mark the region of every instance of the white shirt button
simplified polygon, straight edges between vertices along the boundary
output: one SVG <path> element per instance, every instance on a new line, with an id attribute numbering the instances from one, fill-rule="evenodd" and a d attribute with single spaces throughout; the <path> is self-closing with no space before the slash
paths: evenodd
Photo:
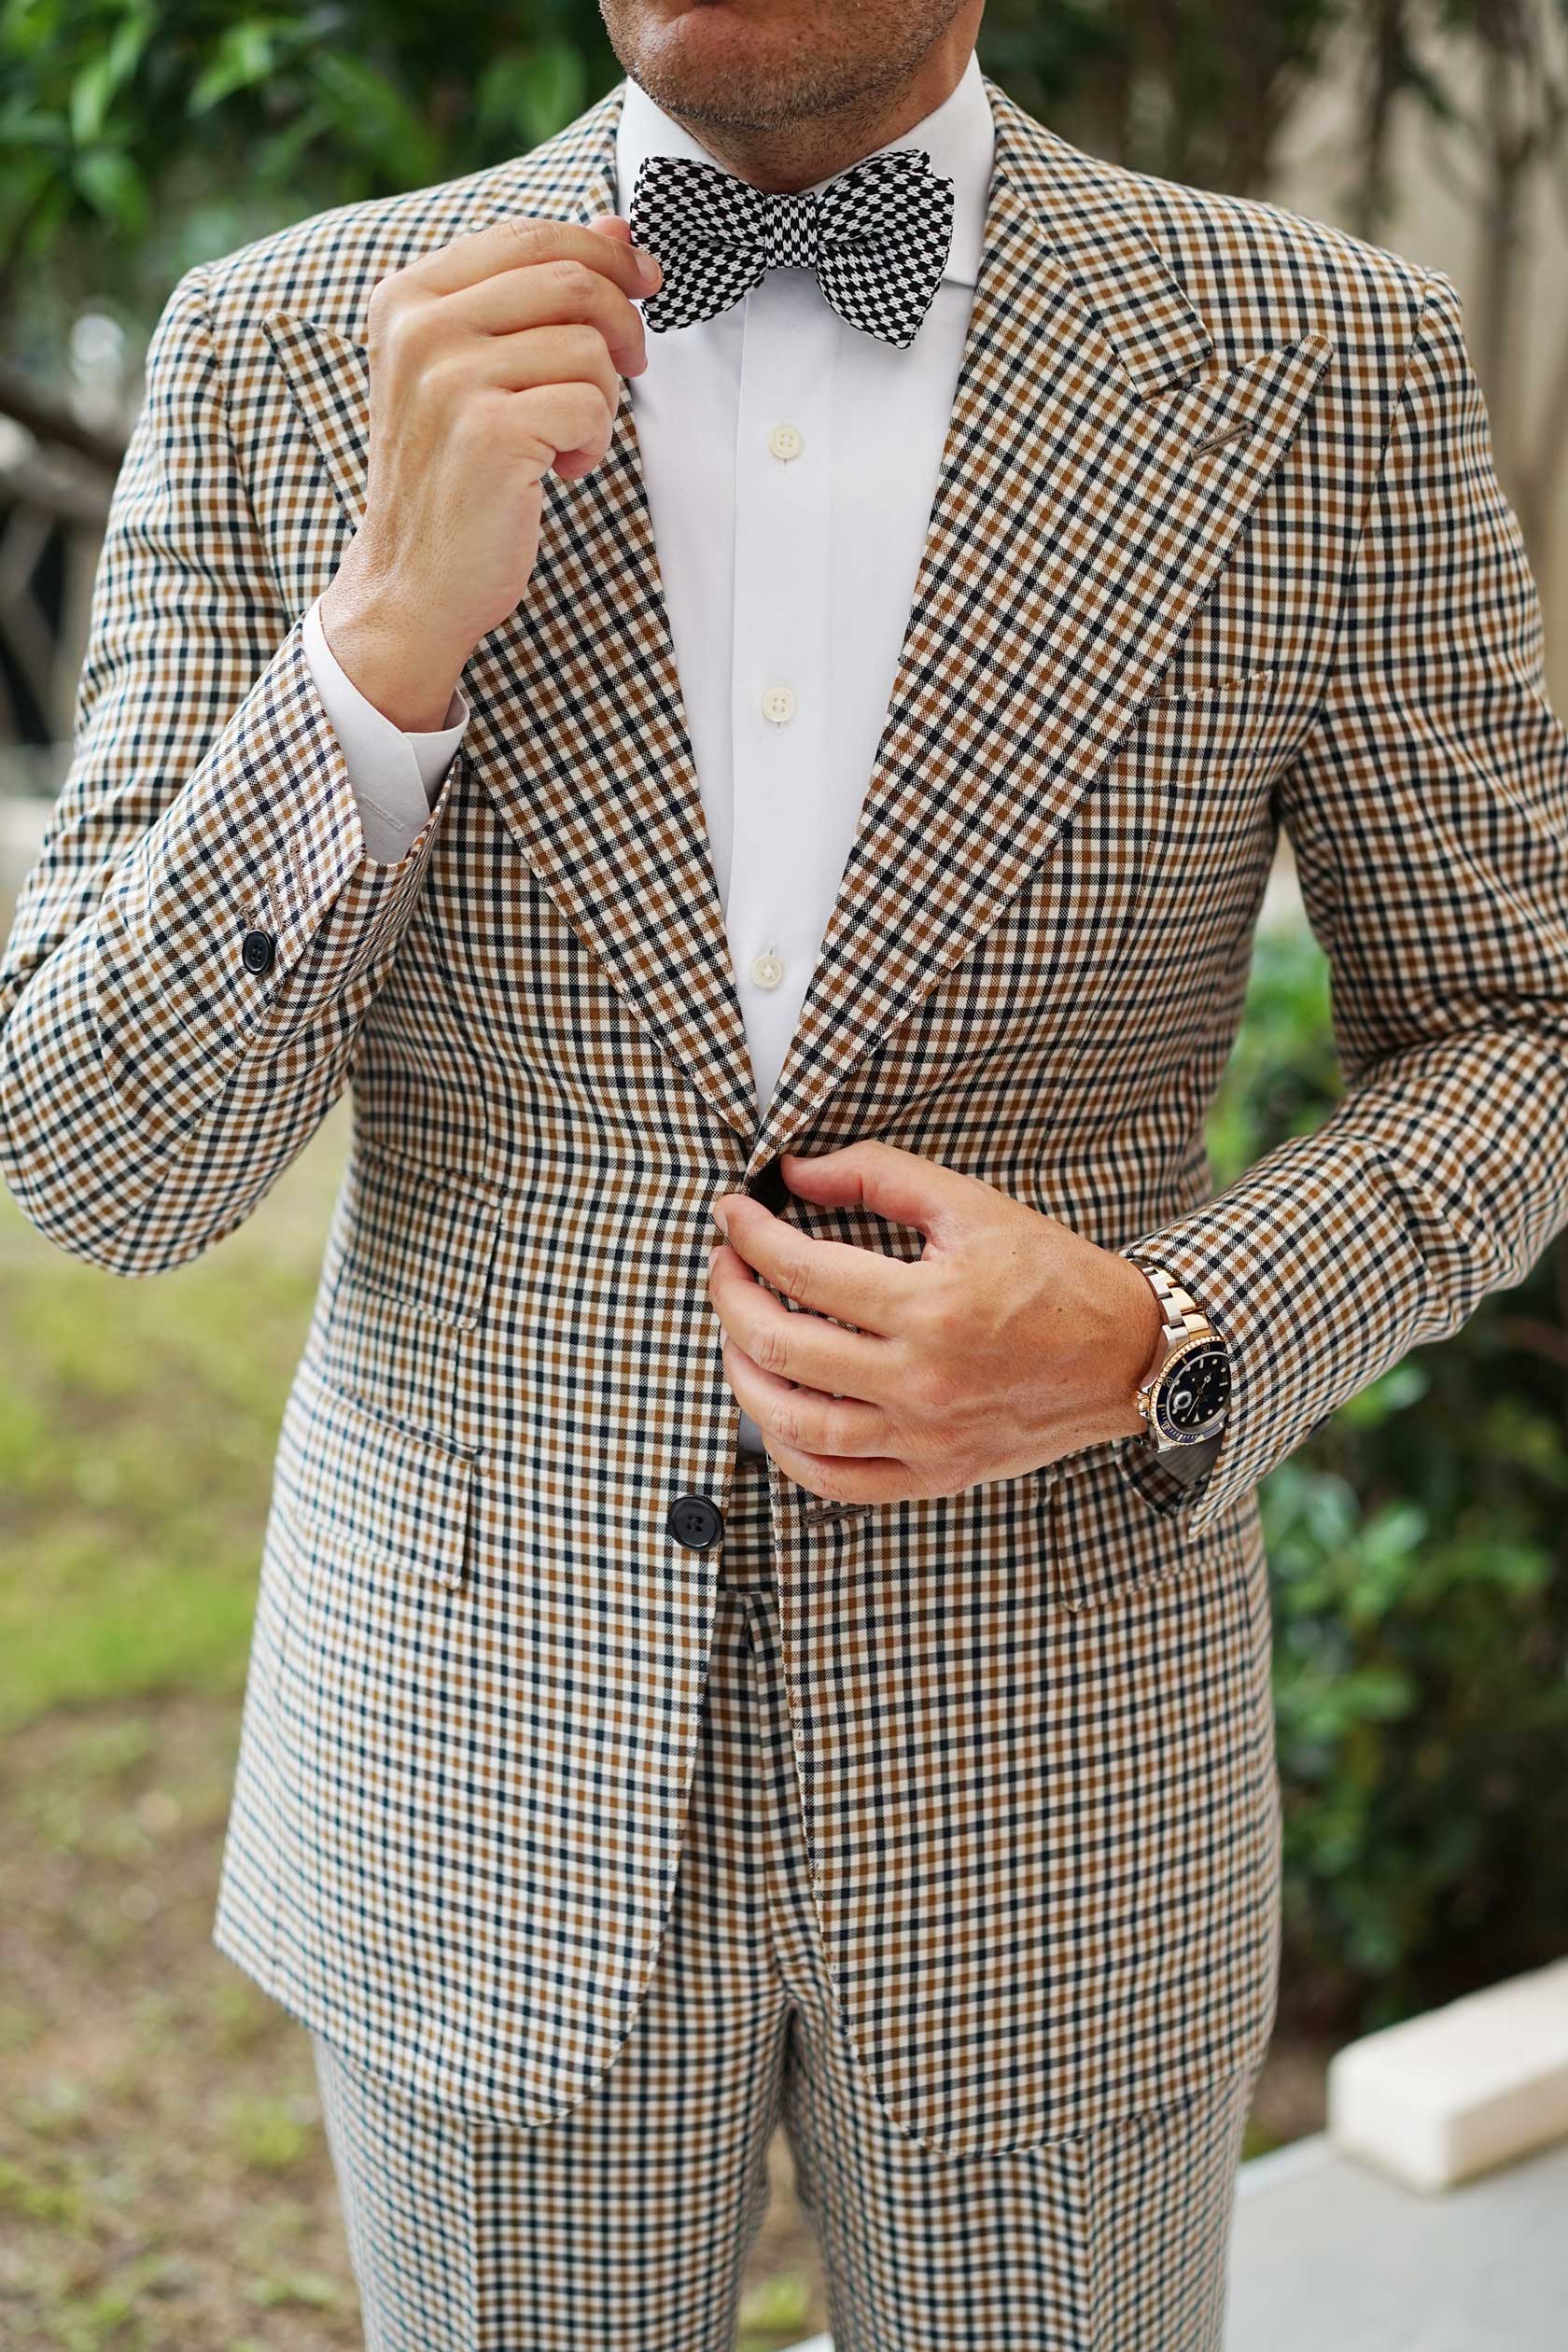
<path id="1" fill-rule="evenodd" d="M 776 684 L 768 687 L 763 694 L 761 705 L 763 715 L 777 726 L 786 723 L 793 715 L 797 707 L 795 694 L 787 685 Z"/>
<path id="2" fill-rule="evenodd" d="M 783 977 L 784 968 L 782 961 L 774 953 L 764 952 L 753 958 L 749 967 L 750 977 L 757 986 L 769 989 L 777 986 Z"/>
<path id="3" fill-rule="evenodd" d="M 768 447 L 777 459 L 787 462 L 799 455 L 804 446 L 804 437 L 797 427 L 786 423 L 774 425 L 768 435 Z"/>

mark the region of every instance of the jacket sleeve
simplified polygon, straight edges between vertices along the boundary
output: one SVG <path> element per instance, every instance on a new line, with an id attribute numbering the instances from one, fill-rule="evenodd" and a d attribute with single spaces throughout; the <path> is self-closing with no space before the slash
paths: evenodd
<path id="1" fill-rule="evenodd" d="M 1259 1480 L 1339 1407 L 1418 1344 L 1450 1336 L 1488 1294 L 1519 1282 L 1568 1218 L 1568 735 L 1546 698 L 1541 609 L 1518 524 L 1496 479 L 1485 403 L 1466 355 L 1458 296 L 1445 274 L 1431 272 L 1338 623 L 1334 665 L 1315 721 L 1276 786 L 1312 931 L 1327 956 L 1343 1098 L 1314 1134 L 1287 1141 L 1202 1209 L 1127 1244 L 1169 1269 L 1200 1303 L 1232 1352 L 1234 1391 L 1217 1455 L 1205 1479 L 1183 1489 L 1139 1442 L 1117 1457 L 1153 1507 L 1202 1527 Z"/>
<path id="2" fill-rule="evenodd" d="M 418 900 L 459 761 L 453 755 L 422 828 L 395 862 L 371 859 L 341 747 L 272 574 L 231 443 L 200 268 L 175 286 L 148 346 L 146 393 L 116 484 L 94 581 L 67 777 L 21 895 L 0 968 L 0 1169 L 27 1218 L 67 1252 L 125 1275 L 148 1275 L 189 1260 L 238 1226 L 309 1140 L 349 1077 L 360 1023 L 388 971 Z M 250 970 L 241 945 L 255 931 L 273 944 L 269 968 Z"/>

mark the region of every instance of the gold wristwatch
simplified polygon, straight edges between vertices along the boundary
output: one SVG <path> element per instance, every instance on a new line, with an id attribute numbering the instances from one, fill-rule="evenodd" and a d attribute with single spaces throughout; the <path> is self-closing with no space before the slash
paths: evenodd
<path id="1" fill-rule="evenodd" d="M 1161 1351 L 1135 1396 L 1136 1408 L 1148 1423 L 1150 1438 L 1165 1467 L 1188 1482 L 1203 1475 L 1216 1455 L 1231 1393 L 1231 1362 L 1228 1349 L 1189 1294 L 1159 1267 L 1128 1251 L 1129 1260 L 1142 1272 L 1154 1289 L 1162 1311 Z"/>

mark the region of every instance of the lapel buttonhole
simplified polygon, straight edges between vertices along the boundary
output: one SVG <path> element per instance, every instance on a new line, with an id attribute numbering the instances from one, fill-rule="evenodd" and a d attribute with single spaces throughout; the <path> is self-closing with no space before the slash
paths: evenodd
<path id="1" fill-rule="evenodd" d="M 1253 428 L 1252 420 L 1243 420 L 1228 427 L 1222 427 L 1199 440 L 1194 446 L 1193 455 L 1204 454 L 1250 433 Z"/>

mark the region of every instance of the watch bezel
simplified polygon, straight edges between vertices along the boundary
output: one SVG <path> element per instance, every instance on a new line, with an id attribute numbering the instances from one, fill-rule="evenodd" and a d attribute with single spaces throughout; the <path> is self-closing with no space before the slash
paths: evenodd
<path id="1" fill-rule="evenodd" d="M 1229 1352 L 1224 1340 L 1213 1331 L 1193 1333 L 1174 1346 L 1147 1387 L 1148 1403 L 1147 1415 L 1150 1429 L 1167 1447 L 1203 1443 L 1224 1425 L 1229 1400 L 1205 1421 L 1189 1428 L 1176 1428 L 1161 1414 L 1169 1380 L 1197 1351 L 1219 1350 L 1229 1366 Z"/>

